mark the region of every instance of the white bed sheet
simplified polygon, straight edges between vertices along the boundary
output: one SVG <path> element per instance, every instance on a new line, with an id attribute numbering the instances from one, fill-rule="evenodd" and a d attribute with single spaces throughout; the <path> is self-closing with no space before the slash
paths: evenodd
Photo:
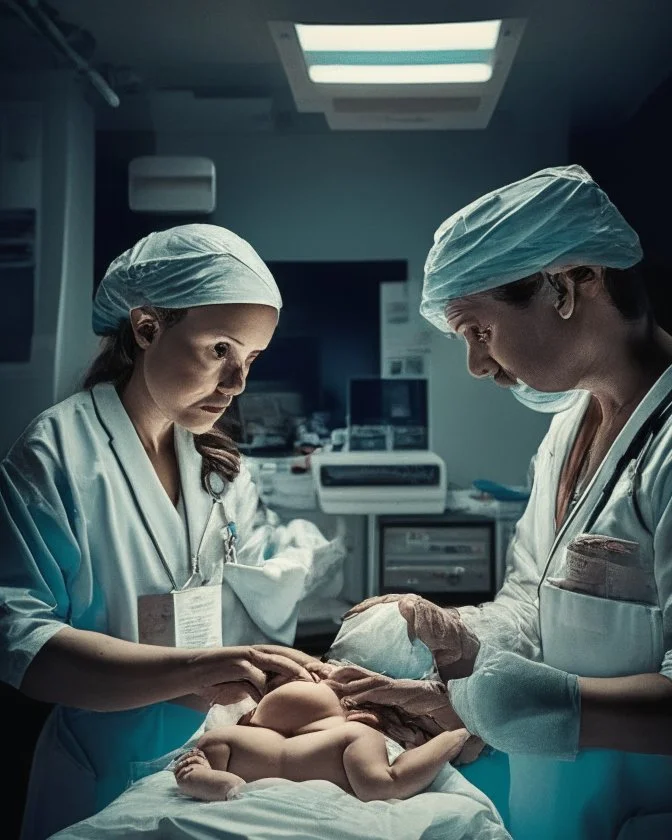
<path id="1" fill-rule="evenodd" d="M 181 794 L 170 768 L 175 757 L 196 743 L 203 733 L 214 726 L 235 723 L 254 703 L 226 707 L 214 706 L 203 724 L 182 749 L 135 768 L 137 780 L 120 796 L 97 814 L 51 835 L 50 840 L 187 840 L 277 840 L 282 837 L 297 840 L 455 840 L 511 840 L 493 803 L 455 768 L 448 763 L 427 791 L 406 800 L 362 802 L 327 781 L 290 782 L 280 779 L 270 779 L 243 785 L 232 792 L 230 800 L 219 802 L 203 802 Z M 393 741 L 386 739 L 390 764 L 404 750 Z"/>
<path id="2" fill-rule="evenodd" d="M 178 789 L 172 771 L 158 771 L 138 781 L 99 813 L 53 835 L 51 840 L 183 840 L 276 840 L 281 837 L 303 840 L 440 840 L 512 840 L 490 800 L 462 776 L 457 769 L 448 764 L 428 790 L 409 799 L 363 803 L 326 781 L 313 781 L 298 783 L 277 779 L 265 780 L 244 785 L 231 800 L 220 802 L 202 802 L 183 795 Z"/>

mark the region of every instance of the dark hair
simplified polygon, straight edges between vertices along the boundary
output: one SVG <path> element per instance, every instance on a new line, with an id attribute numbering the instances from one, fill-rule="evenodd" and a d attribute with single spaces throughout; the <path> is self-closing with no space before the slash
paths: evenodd
<path id="1" fill-rule="evenodd" d="M 604 286 L 613 304 L 626 320 L 637 320 L 643 316 L 650 320 L 652 316 L 652 309 L 642 273 L 642 263 L 625 269 L 605 268 Z M 555 287 L 553 273 L 537 272 L 537 273 L 492 290 L 491 295 L 496 300 L 508 303 L 519 308 L 526 308 L 546 280 Z M 592 276 L 590 268 L 582 266 L 566 270 L 567 275 L 578 284 L 585 282 Z"/>
<path id="2" fill-rule="evenodd" d="M 119 391 L 130 381 L 139 348 L 135 340 L 130 318 L 121 323 L 116 332 L 103 336 L 101 349 L 85 376 L 82 387 L 87 390 L 102 382 L 112 383 Z M 201 481 L 204 489 L 210 493 L 210 478 L 213 473 L 217 475 L 225 482 L 232 482 L 240 472 L 240 454 L 233 440 L 219 428 L 213 427 L 210 431 L 194 436 L 195 446 L 202 458 Z M 143 306 L 143 311 L 155 317 L 159 323 L 169 328 L 181 321 L 187 314 L 188 309 L 171 309 L 149 306 Z"/>

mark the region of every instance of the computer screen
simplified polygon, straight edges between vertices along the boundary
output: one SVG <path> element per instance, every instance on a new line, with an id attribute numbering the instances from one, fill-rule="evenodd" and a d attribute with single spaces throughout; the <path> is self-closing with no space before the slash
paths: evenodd
<path id="1" fill-rule="evenodd" d="M 427 379 L 388 379 L 363 378 L 349 380 L 348 404 L 349 426 L 381 426 L 428 427 Z"/>

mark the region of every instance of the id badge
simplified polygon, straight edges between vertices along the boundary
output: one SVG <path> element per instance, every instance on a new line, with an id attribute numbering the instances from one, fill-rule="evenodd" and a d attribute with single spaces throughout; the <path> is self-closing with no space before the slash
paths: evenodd
<path id="1" fill-rule="evenodd" d="M 139 596 L 138 601 L 138 624 L 139 642 L 146 644 L 190 648 L 222 646 L 222 603 L 221 584 L 212 584 L 178 590 L 165 594 Z"/>

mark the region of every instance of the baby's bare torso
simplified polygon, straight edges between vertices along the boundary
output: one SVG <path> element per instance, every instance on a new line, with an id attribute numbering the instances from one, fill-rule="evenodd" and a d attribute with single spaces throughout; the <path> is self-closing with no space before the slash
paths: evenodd
<path id="1" fill-rule="evenodd" d="M 206 733 L 197 745 L 206 755 L 213 769 L 225 769 L 239 776 L 247 782 L 273 777 L 298 782 L 321 779 L 332 782 L 349 793 L 353 793 L 343 765 L 344 750 L 359 737 L 370 731 L 368 727 L 356 722 L 339 722 L 334 726 L 325 721 L 325 728 L 287 737 L 271 729 L 254 726 L 228 726 Z"/>

